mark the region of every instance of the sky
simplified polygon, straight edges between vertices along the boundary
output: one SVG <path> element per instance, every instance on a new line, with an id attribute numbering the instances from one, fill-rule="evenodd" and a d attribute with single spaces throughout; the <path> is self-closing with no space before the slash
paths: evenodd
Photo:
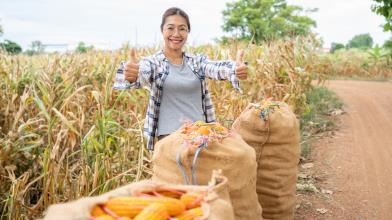
<path id="1" fill-rule="evenodd" d="M 208 43 L 213 43 L 215 38 L 221 37 L 225 34 L 222 30 L 223 19 L 222 12 L 225 8 L 227 2 L 232 2 L 233 0 L 142 0 L 51 0 L 0 0 L 0 23 L 4 31 L 0 41 L 7 39 L 14 41 L 21 45 L 23 49 L 28 49 L 32 41 L 39 40 L 44 44 L 66 44 L 70 48 L 74 47 L 81 41 L 101 49 L 115 49 L 128 42 L 134 46 L 151 46 L 163 43 L 162 37 L 159 29 L 162 13 L 168 8 L 174 6 L 180 7 L 187 12 L 190 18 L 192 31 L 188 39 L 188 44 L 193 45 Z M 370 10 L 373 0 L 286 0 L 289 4 L 301 6 L 305 8 L 318 8 L 318 12 L 306 14 L 317 22 L 317 27 L 313 30 L 324 40 L 324 47 L 329 47 L 332 42 L 346 43 L 356 34 L 369 33 L 377 44 L 381 44 L 387 39 L 391 37 L 391 33 L 385 33 L 380 26 L 385 19 Z"/>

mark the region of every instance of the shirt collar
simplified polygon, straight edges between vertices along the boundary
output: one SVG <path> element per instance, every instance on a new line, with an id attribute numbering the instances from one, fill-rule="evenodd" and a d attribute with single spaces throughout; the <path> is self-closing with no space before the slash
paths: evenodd
<path id="1" fill-rule="evenodd" d="M 159 61 L 168 61 L 168 60 L 165 56 L 163 52 L 163 50 L 161 50 L 159 51 L 155 54 L 155 56 Z M 183 54 L 185 57 L 186 58 L 195 58 L 195 55 L 190 54 L 186 52 L 183 52 Z"/>

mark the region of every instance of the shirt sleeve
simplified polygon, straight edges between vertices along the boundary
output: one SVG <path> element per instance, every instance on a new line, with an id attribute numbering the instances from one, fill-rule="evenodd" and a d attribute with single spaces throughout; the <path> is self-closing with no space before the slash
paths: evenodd
<path id="1" fill-rule="evenodd" d="M 234 61 L 210 61 L 206 56 L 202 55 L 200 57 L 201 66 L 201 70 L 207 78 L 218 80 L 226 80 L 230 81 L 233 87 L 237 90 L 242 93 L 242 91 L 240 88 L 239 81 L 236 75 L 235 68 L 236 70 L 236 65 Z"/>
<path id="2" fill-rule="evenodd" d="M 153 76 L 153 69 L 151 63 L 146 59 L 142 59 L 139 63 L 139 72 L 137 80 L 135 82 L 131 83 L 125 79 L 124 71 L 126 63 L 125 61 L 121 62 L 116 74 L 115 83 L 114 81 L 113 89 L 120 90 L 135 88 L 136 89 L 143 87 L 150 89 L 151 87 Z"/>

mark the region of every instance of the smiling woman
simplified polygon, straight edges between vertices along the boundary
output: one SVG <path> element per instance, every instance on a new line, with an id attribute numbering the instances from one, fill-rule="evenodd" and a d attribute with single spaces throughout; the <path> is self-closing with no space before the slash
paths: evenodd
<path id="1" fill-rule="evenodd" d="M 169 8 L 164 14 L 162 18 L 161 29 L 163 36 L 165 44 L 165 52 L 169 60 L 174 64 L 182 64 L 182 47 L 186 42 L 190 28 L 190 24 L 188 15 L 180 9 L 176 8 Z"/>
<path id="2" fill-rule="evenodd" d="M 161 29 L 165 43 L 165 46 L 169 49 L 171 49 L 167 51 L 175 51 L 182 50 L 183 45 L 186 43 L 187 38 L 190 31 L 190 23 L 188 15 L 183 11 L 177 8 L 169 8 L 164 14 L 162 18 Z"/>
<path id="3" fill-rule="evenodd" d="M 199 54 L 188 54 L 182 50 L 186 42 L 191 29 L 189 17 L 183 10 L 173 7 L 166 10 L 162 17 L 162 22 L 160 27 L 165 44 L 162 50 L 151 56 L 145 57 L 139 61 L 137 58 L 136 52 L 133 48 L 130 53 L 131 59 L 127 62 L 122 62 L 117 72 L 114 89 L 123 89 L 147 87 L 151 92 L 144 127 L 144 133 L 147 138 L 147 146 L 149 150 L 153 150 L 154 142 L 156 137 L 160 139 L 170 134 L 179 128 L 186 121 L 194 121 L 215 122 L 215 114 L 210 95 L 207 87 L 206 78 L 218 80 L 229 80 L 232 84 L 234 88 L 240 91 L 238 79 L 246 79 L 248 70 L 242 59 L 243 57 L 243 52 L 239 51 L 236 61 L 210 61 L 206 56 Z"/>

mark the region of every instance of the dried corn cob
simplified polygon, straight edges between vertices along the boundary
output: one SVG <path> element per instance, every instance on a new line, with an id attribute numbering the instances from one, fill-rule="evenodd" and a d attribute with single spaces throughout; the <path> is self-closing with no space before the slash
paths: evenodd
<path id="1" fill-rule="evenodd" d="M 164 204 L 160 203 L 152 203 L 147 207 L 139 214 L 136 216 L 134 220 L 167 220 L 169 217 L 168 213 Z"/>
<path id="2" fill-rule="evenodd" d="M 185 206 L 180 200 L 172 198 L 164 197 L 117 197 L 109 200 L 106 204 L 106 208 L 112 211 L 118 215 L 123 216 L 134 217 L 141 212 L 144 208 L 153 203 L 160 203 L 164 205 L 170 215 L 177 215 L 181 213 L 185 210 Z"/>
<path id="3" fill-rule="evenodd" d="M 157 202 L 162 204 L 165 205 L 167 211 L 169 215 L 173 216 L 178 215 L 185 211 L 185 206 L 180 200 L 172 198 L 165 197 L 162 197 L 158 198 L 148 198 L 154 202 Z"/>
<path id="4" fill-rule="evenodd" d="M 104 210 L 99 206 L 101 205 L 97 205 L 94 207 L 93 208 L 91 212 L 91 216 L 96 217 L 108 214 L 104 212 Z"/>
<path id="5" fill-rule="evenodd" d="M 200 207 L 198 208 L 190 209 L 184 212 L 180 215 L 176 216 L 177 220 L 194 220 L 198 218 L 203 216 L 203 212 L 201 208 Z"/>
<path id="6" fill-rule="evenodd" d="M 131 218 L 127 217 L 122 217 L 116 218 L 106 214 L 104 215 L 102 215 L 98 217 L 93 217 L 92 220 L 132 220 Z"/>
<path id="7" fill-rule="evenodd" d="M 134 197 L 116 197 L 107 201 L 106 205 L 105 203 L 105 208 L 109 209 L 111 211 L 120 216 L 134 217 L 140 213 L 147 206 L 152 203 L 144 198 Z"/>
<path id="8" fill-rule="evenodd" d="M 117 220 L 115 218 L 109 215 L 105 214 L 106 215 L 101 215 L 98 217 L 94 217 L 93 220 Z"/>
<path id="9" fill-rule="evenodd" d="M 187 209 L 191 209 L 196 207 L 200 207 L 203 197 L 204 197 L 203 194 L 194 192 L 188 192 L 184 194 L 183 194 L 180 199 L 184 204 Z"/>
<path id="10" fill-rule="evenodd" d="M 184 194 L 183 192 L 175 191 L 170 191 L 166 190 L 164 191 L 157 191 L 156 193 L 154 192 L 153 194 L 158 196 L 161 197 L 167 197 L 171 198 L 180 199 L 180 197 Z"/>

